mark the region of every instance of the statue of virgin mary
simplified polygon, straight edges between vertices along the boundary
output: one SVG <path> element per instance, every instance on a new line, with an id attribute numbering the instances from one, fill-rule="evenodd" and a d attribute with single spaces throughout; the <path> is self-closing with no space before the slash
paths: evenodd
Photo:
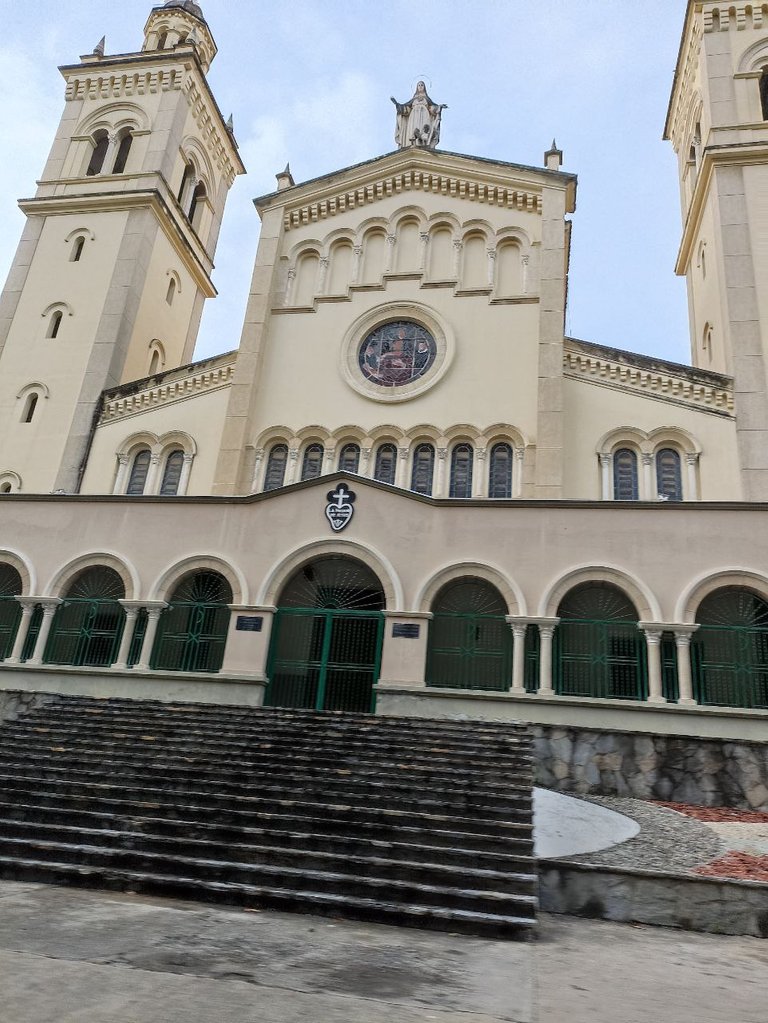
<path id="1" fill-rule="evenodd" d="M 400 104 L 393 96 L 391 98 L 396 107 L 397 115 L 395 140 L 399 148 L 407 148 L 413 146 L 424 146 L 434 149 L 439 141 L 441 116 L 446 104 L 436 105 L 428 95 L 424 81 L 418 81 L 414 95 L 410 101 Z"/>

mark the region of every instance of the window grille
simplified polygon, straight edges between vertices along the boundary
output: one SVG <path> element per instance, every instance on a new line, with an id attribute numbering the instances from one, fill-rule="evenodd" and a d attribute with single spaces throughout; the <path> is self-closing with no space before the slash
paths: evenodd
<path id="1" fill-rule="evenodd" d="M 431 496 L 433 487 L 435 448 L 430 444 L 421 444 L 414 450 L 411 484 L 411 488 L 415 493 Z"/>
<path id="2" fill-rule="evenodd" d="M 471 444 L 464 443 L 454 446 L 451 458 L 451 474 L 449 496 L 453 498 L 470 498 L 472 494 L 473 462 L 473 450 Z"/>
<path id="3" fill-rule="evenodd" d="M 118 601 L 125 597 L 124 582 L 115 570 L 105 566 L 95 566 L 82 571 L 70 585 L 62 604 L 57 608 L 44 656 L 44 663 L 83 666 L 109 666 L 116 658 L 125 620 L 125 611 Z"/>
<path id="4" fill-rule="evenodd" d="M 151 455 L 149 449 L 145 449 L 138 452 L 134 458 L 126 491 L 127 495 L 134 496 L 143 495 L 151 460 Z"/>
<path id="5" fill-rule="evenodd" d="M 159 619 L 157 635 L 150 663 L 153 668 L 173 671 L 218 672 L 222 666 L 230 618 L 229 605 L 233 599 L 232 590 L 227 580 L 217 572 L 203 571 L 190 574 L 178 584 Z"/>
<path id="6" fill-rule="evenodd" d="M 498 443 L 491 449 L 489 465 L 489 484 L 488 497 L 493 498 L 510 498 L 512 494 L 512 483 L 513 449 L 509 443 Z"/>
<path id="7" fill-rule="evenodd" d="M 667 448 L 657 452 L 656 459 L 657 492 L 659 497 L 673 501 L 679 501 L 683 500 L 681 465 L 680 455 L 675 449 Z"/>
<path id="8" fill-rule="evenodd" d="M 288 453 L 288 448 L 286 444 L 276 444 L 271 448 L 268 459 L 264 483 L 264 491 L 270 491 L 281 488 L 284 483 Z"/>
<path id="9" fill-rule="evenodd" d="M 346 471 L 352 473 L 358 474 L 360 457 L 360 447 L 356 444 L 345 444 L 340 453 L 338 467 L 340 471 Z"/>
<path id="10" fill-rule="evenodd" d="M 180 449 L 176 449 L 169 454 L 166 460 L 160 491 L 160 496 L 174 496 L 178 494 L 182 470 L 184 462 L 184 452 Z"/>
<path id="11" fill-rule="evenodd" d="M 376 455 L 374 477 L 377 481 L 388 484 L 394 485 L 396 477 L 397 450 L 394 444 L 382 444 L 378 449 Z"/>
<path id="12" fill-rule="evenodd" d="M 623 448 L 616 451 L 613 457 L 614 499 L 621 501 L 633 501 L 639 499 L 638 481 L 637 455 L 632 449 Z"/>
<path id="13" fill-rule="evenodd" d="M 322 473 L 322 465 L 324 454 L 324 450 L 323 445 L 315 443 L 308 446 L 305 450 L 303 458 L 301 480 L 310 480 L 319 477 Z"/>

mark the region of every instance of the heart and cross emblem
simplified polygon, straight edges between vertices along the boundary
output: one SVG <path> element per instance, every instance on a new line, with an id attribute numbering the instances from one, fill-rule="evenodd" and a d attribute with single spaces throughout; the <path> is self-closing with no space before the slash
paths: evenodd
<path id="1" fill-rule="evenodd" d="M 357 497 L 344 483 L 339 483 L 335 490 L 328 492 L 327 497 L 328 503 L 325 509 L 325 514 L 334 532 L 340 532 L 350 523 L 354 514 L 354 503 Z"/>

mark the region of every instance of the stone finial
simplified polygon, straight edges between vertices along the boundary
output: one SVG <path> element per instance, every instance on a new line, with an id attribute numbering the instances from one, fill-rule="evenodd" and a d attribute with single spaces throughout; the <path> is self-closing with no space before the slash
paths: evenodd
<path id="1" fill-rule="evenodd" d="M 234 134 L 234 128 L 233 115 L 231 112 L 225 124 L 226 129 L 230 134 Z"/>
<path id="2" fill-rule="evenodd" d="M 95 56 L 99 57 L 103 57 L 105 53 L 105 45 L 106 39 L 103 35 L 92 51 Z"/>
<path id="3" fill-rule="evenodd" d="M 424 81 L 419 81 L 413 97 L 408 101 L 401 104 L 394 97 L 390 97 L 396 108 L 396 122 L 395 141 L 400 149 L 416 146 L 435 149 L 439 141 L 442 111 L 448 107 L 444 104 L 435 104 L 428 95 Z"/>
<path id="4" fill-rule="evenodd" d="M 287 163 L 285 168 L 282 172 L 277 174 L 276 177 L 278 185 L 278 192 L 294 186 L 295 183 L 291 173 L 289 163 Z"/>
<path id="5" fill-rule="evenodd" d="M 545 154 L 545 167 L 550 170 L 558 171 L 561 167 L 563 162 L 563 151 L 558 148 L 556 141 L 553 137 L 552 146 Z"/>

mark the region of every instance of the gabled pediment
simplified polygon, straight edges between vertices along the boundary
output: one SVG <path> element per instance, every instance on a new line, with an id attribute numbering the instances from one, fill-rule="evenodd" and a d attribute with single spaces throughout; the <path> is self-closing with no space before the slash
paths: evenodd
<path id="1" fill-rule="evenodd" d="M 570 213 L 575 207 L 576 176 L 562 172 L 422 148 L 411 148 L 402 150 L 257 198 L 254 203 L 261 214 L 277 207 L 283 207 L 286 229 L 326 219 L 369 204 L 388 196 L 413 192 L 429 192 L 489 205 L 540 213 L 544 187 L 560 188 L 567 192 L 567 208 Z"/>

